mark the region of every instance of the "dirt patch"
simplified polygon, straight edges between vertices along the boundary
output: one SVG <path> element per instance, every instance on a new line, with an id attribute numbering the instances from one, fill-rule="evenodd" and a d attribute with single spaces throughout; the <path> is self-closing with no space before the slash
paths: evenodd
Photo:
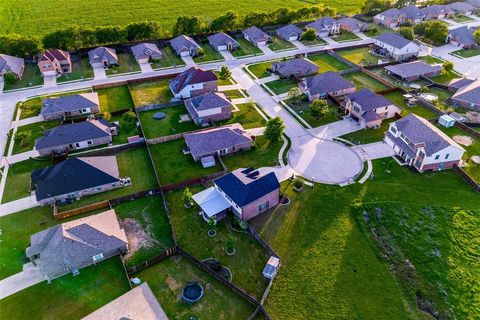
<path id="1" fill-rule="evenodd" d="M 472 111 L 468 111 L 470 112 L 466 112 L 466 114 L 465 114 L 469 122 L 475 122 L 480 123 L 480 113 L 478 112 Z"/>
<path id="2" fill-rule="evenodd" d="M 170 290 L 174 291 L 179 289 L 181 286 L 181 284 L 176 281 L 176 280 L 169 276 L 168 276 L 165 282 L 167 282 L 166 283 Z"/>
<path id="3" fill-rule="evenodd" d="M 470 136 L 456 135 L 452 137 L 453 140 L 458 143 L 465 146 L 469 146 L 473 143 L 473 139 Z"/>
<path id="4" fill-rule="evenodd" d="M 129 253 L 125 256 L 126 260 L 133 256 L 139 249 L 143 248 L 147 248 L 151 247 L 159 241 L 154 240 L 149 232 L 145 231 L 139 223 L 135 219 L 127 218 L 122 221 L 122 226 L 126 233 L 129 244 Z"/>

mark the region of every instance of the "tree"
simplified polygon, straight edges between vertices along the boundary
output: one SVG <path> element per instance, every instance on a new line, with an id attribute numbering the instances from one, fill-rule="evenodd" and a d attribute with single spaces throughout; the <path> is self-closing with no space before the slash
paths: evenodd
<path id="1" fill-rule="evenodd" d="M 208 220 L 208 224 L 209 230 L 211 230 L 215 231 L 216 223 L 214 218 L 212 217 Z"/>
<path id="2" fill-rule="evenodd" d="M 323 99 L 315 99 L 310 105 L 310 111 L 313 117 L 321 117 L 327 114 L 329 110 L 327 101 Z"/>
<path id="3" fill-rule="evenodd" d="M 362 6 L 361 9 L 361 13 L 363 13 L 367 15 L 372 16 L 379 13 L 384 11 L 392 7 L 392 4 L 390 0 L 366 0 Z"/>
<path id="4" fill-rule="evenodd" d="M 480 29 L 478 29 L 474 32 L 473 36 L 474 35 L 475 40 L 479 45 L 480 43 Z"/>
<path id="5" fill-rule="evenodd" d="M 131 128 L 135 126 L 137 121 L 137 119 L 136 114 L 132 111 L 131 110 L 126 112 L 122 115 L 122 119 L 126 127 Z"/>
<path id="6" fill-rule="evenodd" d="M 249 28 L 247 27 L 256 26 L 261 27 L 273 23 L 272 19 L 270 14 L 263 12 L 251 12 L 245 16 L 243 20 L 243 26 Z"/>
<path id="7" fill-rule="evenodd" d="M 294 16 L 294 12 L 287 8 L 279 8 L 272 12 L 273 19 L 275 24 L 287 24 L 291 22 L 293 20 Z"/>
<path id="8" fill-rule="evenodd" d="M 97 41 L 97 45 L 119 44 L 127 41 L 127 34 L 126 30 L 118 26 L 109 26 L 107 27 L 98 27 L 94 29 L 95 37 Z"/>
<path id="9" fill-rule="evenodd" d="M 431 21 L 426 21 L 419 23 L 414 26 L 414 33 L 424 38 L 429 40 L 434 43 L 444 43 L 449 33 L 448 26 L 444 21 L 438 20 L 433 20 Z"/>
<path id="10" fill-rule="evenodd" d="M 23 57 L 32 56 L 40 52 L 40 43 L 38 38 L 32 37 L 27 37 L 16 34 L 8 34 L 0 36 L 0 53 L 6 54 L 14 56 Z"/>
<path id="11" fill-rule="evenodd" d="M 283 120 L 279 117 L 277 115 L 277 117 L 269 119 L 267 122 L 265 131 L 264 133 L 267 138 L 272 141 L 278 141 L 284 133 L 285 127 Z"/>
<path id="12" fill-rule="evenodd" d="M 190 207 L 192 203 L 192 194 L 188 187 L 187 186 L 184 190 L 183 194 L 183 198 L 184 204 L 186 207 Z"/>
<path id="13" fill-rule="evenodd" d="M 160 30 L 159 26 L 157 22 L 149 21 L 140 22 L 132 23 L 128 24 L 126 28 L 125 28 L 127 36 L 127 40 L 130 41 L 149 40 L 158 38 L 160 34 Z"/>
<path id="14" fill-rule="evenodd" d="M 413 28 L 404 26 L 402 26 L 396 31 L 400 34 L 405 38 L 409 40 L 413 40 L 414 38 L 414 33 Z"/>
<path id="15" fill-rule="evenodd" d="M 173 29 L 173 34 L 176 35 L 183 35 L 181 34 L 189 35 L 198 34 L 200 33 L 202 28 L 202 24 L 200 18 L 196 16 L 186 17 L 188 16 L 182 16 L 178 17 Z"/>
<path id="16" fill-rule="evenodd" d="M 415 0 L 396 0 L 395 5 L 393 5 L 397 8 L 402 8 L 411 5 L 415 5 L 417 1 Z"/>
<path id="17" fill-rule="evenodd" d="M 317 36 L 316 34 L 316 30 L 312 28 L 308 28 L 301 36 L 301 40 L 307 41 L 311 41 L 315 40 Z"/>
<path id="18" fill-rule="evenodd" d="M 299 98 L 302 96 L 302 92 L 299 87 L 295 87 L 297 86 L 293 87 L 288 91 L 287 98 L 288 100 L 292 100 L 294 102 L 298 102 Z"/>
<path id="19" fill-rule="evenodd" d="M 324 16 L 335 17 L 337 13 L 337 12 L 336 8 L 331 7 L 327 6 L 322 9 L 322 15 Z"/>
<path id="20" fill-rule="evenodd" d="M 238 23 L 238 14 L 233 11 L 228 11 L 227 13 L 216 18 L 211 21 L 210 26 L 210 30 L 214 32 L 235 30 L 236 27 Z"/>
<path id="21" fill-rule="evenodd" d="M 452 71 L 454 67 L 454 64 L 452 62 L 448 61 L 447 61 L 443 63 L 442 68 L 442 73 L 448 73 Z"/>
<path id="22" fill-rule="evenodd" d="M 223 65 L 220 70 L 219 75 L 220 79 L 225 81 L 231 78 L 231 73 L 227 66 Z"/>
<path id="23" fill-rule="evenodd" d="M 8 73 L 5 73 L 3 77 L 4 77 L 4 82 L 9 85 L 13 85 L 17 83 L 19 79 L 18 78 L 15 74 L 11 72 L 6 72 Z"/>
<path id="24" fill-rule="evenodd" d="M 104 113 L 103 111 L 102 117 L 104 120 L 109 121 L 110 121 L 112 117 L 111 113 L 110 113 L 106 111 Z"/>
<path id="25" fill-rule="evenodd" d="M 20 131 L 15 134 L 15 139 L 14 137 L 15 142 L 19 144 L 20 146 L 25 147 L 28 143 L 29 138 L 31 135 L 31 131 Z"/>

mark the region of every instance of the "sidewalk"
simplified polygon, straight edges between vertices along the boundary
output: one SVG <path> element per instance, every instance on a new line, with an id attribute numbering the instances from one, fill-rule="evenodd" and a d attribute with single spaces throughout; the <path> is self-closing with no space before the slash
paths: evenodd
<path id="1" fill-rule="evenodd" d="M 17 212 L 25 210 L 39 206 L 39 204 L 36 200 L 36 196 L 35 195 L 31 195 L 31 196 L 20 199 L 2 204 L 0 204 L 0 217 L 8 215 Z"/>
<path id="2" fill-rule="evenodd" d="M 23 271 L 9 277 L 0 281 L 0 300 L 18 292 L 22 290 L 46 280 L 41 274 L 39 267 L 35 267 L 32 263 L 28 263 L 23 266 Z"/>
<path id="3" fill-rule="evenodd" d="M 12 122 L 11 125 L 10 129 L 36 123 L 44 121 L 42 116 L 38 115 L 40 116 L 31 117 L 24 119 Z"/>

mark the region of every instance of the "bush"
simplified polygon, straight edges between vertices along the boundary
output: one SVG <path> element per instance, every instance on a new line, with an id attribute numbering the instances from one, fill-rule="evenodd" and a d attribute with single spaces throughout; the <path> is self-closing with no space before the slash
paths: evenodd
<path id="1" fill-rule="evenodd" d="M 324 116 L 328 113 L 329 109 L 328 108 L 328 104 L 326 100 L 322 99 L 315 99 L 310 105 L 310 111 L 313 117 L 320 117 Z"/>
<path id="2" fill-rule="evenodd" d="M 413 40 L 414 38 L 414 33 L 413 28 L 405 26 L 402 26 L 396 31 L 400 34 L 405 38 L 409 40 Z"/>
<path id="3" fill-rule="evenodd" d="M 14 73 L 10 72 L 8 72 L 3 76 L 4 78 L 4 82 L 9 85 L 13 85 L 17 83 L 18 82 L 18 78 L 17 77 Z"/>
<path id="4" fill-rule="evenodd" d="M 316 34 L 316 30 L 312 28 L 309 28 L 302 34 L 300 39 L 306 41 L 312 41 L 316 39 L 317 38 Z"/>

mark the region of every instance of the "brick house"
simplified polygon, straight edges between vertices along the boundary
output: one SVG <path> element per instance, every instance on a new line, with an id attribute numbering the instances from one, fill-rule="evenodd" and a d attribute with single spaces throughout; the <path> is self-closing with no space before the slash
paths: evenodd
<path id="1" fill-rule="evenodd" d="M 72 65 L 71 58 L 69 52 L 57 49 L 53 49 L 45 51 L 41 54 L 38 60 L 38 65 L 39 69 L 43 76 L 60 76 L 72 72 Z"/>
<path id="2" fill-rule="evenodd" d="M 465 85 L 460 87 L 449 100 L 450 104 L 455 107 L 461 107 L 476 111 L 480 111 L 480 80 L 476 80 L 472 82 L 468 81 L 463 81 Z"/>
<path id="3" fill-rule="evenodd" d="M 320 69 L 319 66 L 307 59 L 303 58 L 295 58 L 297 59 L 292 59 L 284 61 L 276 62 L 272 63 L 272 71 L 277 74 L 282 78 L 289 78 L 293 76 L 299 78 L 303 78 L 309 76 L 317 75 Z"/>
<path id="4" fill-rule="evenodd" d="M 330 17 L 323 17 L 311 23 L 306 25 L 307 29 L 311 28 L 315 29 L 317 37 L 327 37 L 333 35 L 334 35 L 340 32 L 340 24 L 334 19 Z"/>
<path id="5" fill-rule="evenodd" d="M 196 66 L 194 66 L 180 74 L 174 79 L 170 82 L 169 86 L 171 91 L 176 99 L 185 99 L 204 94 L 218 91 L 218 81 L 217 77 L 214 72 L 208 70 L 204 70 Z"/>
<path id="6" fill-rule="evenodd" d="M 399 9 L 395 8 L 391 8 L 374 16 L 372 21 L 376 24 L 384 26 L 389 28 L 393 28 L 397 27 L 406 20 L 406 14 L 402 11 Z"/>
<path id="7" fill-rule="evenodd" d="M 455 15 L 455 11 L 447 6 L 448 5 L 431 5 L 421 9 L 424 16 L 424 20 L 428 20 L 447 19 L 451 18 Z"/>
<path id="8" fill-rule="evenodd" d="M 355 92 L 356 88 L 354 84 L 346 80 L 340 75 L 337 73 L 329 71 L 316 76 L 304 79 L 300 86 L 301 90 L 308 96 L 309 101 L 312 101 L 316 99 L 322 99 L 331 96 L 335 97 L 344 95 Z"/>
<path id="9" fill-rule="evenodd" d="M 108 68 L 114 66 L 119 66 L 119 60 L 115 49 L 101 46 L 91 50 L 88 53 L 89 58 L 89 62 L 92 67 L 102 67 Z"/>
<path id="10" fill-rule="evenodd" d="M 242 31 L 243 37 L 254 45 L 258 47 L 262 46 L 266 46 L 272 39 L 273 38 L 260 29 L 254 26 L 251 27 Z"/>
<path id="11" fill-rule="evenodd" d="M 87 93 L 43 99 L 40 114 L 45 121 L 58 120 L 73 117 L 86 116 L 84 115 L 94 114 L 99 112 L 99 102 L 98 93 L 94 92 L 90 93 Z"/>
<path id="12" fill-rule="evenodd" d="M 294 41 L 299 39 L 302 33 L 301 29 L 295 25 L 291 24 L 278 28 L 275 33 L 282 39 L 286 41 Z"/>
<path id="13" fill-rule="evenodd" d="M 362 22 L 354 18 L 350 17 L 344 17 L 337 20 L 341 30 L 343 30 L 348 32 L 352 32 L 356 33 L 366 31 L 368 28 L 368 24 Z"/>
<path id="14" fill-rule="evenodd" d="M 440 64 L 432 65 L 420 60 L 417 61 L 388 66 L 384 68 L 388 74 L 392 74 L 403 81 L 414 81 L 420 79 L 421 76 L 426 77 L 431 77 L 436 76 L 441 74 L 442 70 L 442 66 Z"/>
<path id="15" fill-rule="evenodd" d="M 215 34 L 208 37 L 209 44 L 215 49 L 218 51 L 232 51 L 238 49 L 240 45 L 237 41 L 227 34 L 223 32 L 222 32 Z"/>
<path id="16" fill-rule="evenodd" d="M 171 40 L 170 39 L 170 44 L 173 50 L 181 57 L 194 56 L 198 55 L 199 51 L 201 47 L 190 37 L 183 35 L 181 35 Z"/>
<path id="17" fill-rule="evenodd" d="M 24 59 L 4 54 L 0 54 L 0 77 L 4 77 L 3 76 L 8 73 L 13 74 L 16 78 L 21 79 L 23 75 L 25 63 L 24 65 Z"/>
<path id="18" fill-rule="evenodd" d="M 192 120 L 198 125 L 207 125 L 213 121 L 219 121 L 228 119 L 232 117 L 232 105 L 224 93 L 213 92 L 211 93 L 207 93 L 203 95 L 193 97 L 184 101 L 185 106 Z"/>

